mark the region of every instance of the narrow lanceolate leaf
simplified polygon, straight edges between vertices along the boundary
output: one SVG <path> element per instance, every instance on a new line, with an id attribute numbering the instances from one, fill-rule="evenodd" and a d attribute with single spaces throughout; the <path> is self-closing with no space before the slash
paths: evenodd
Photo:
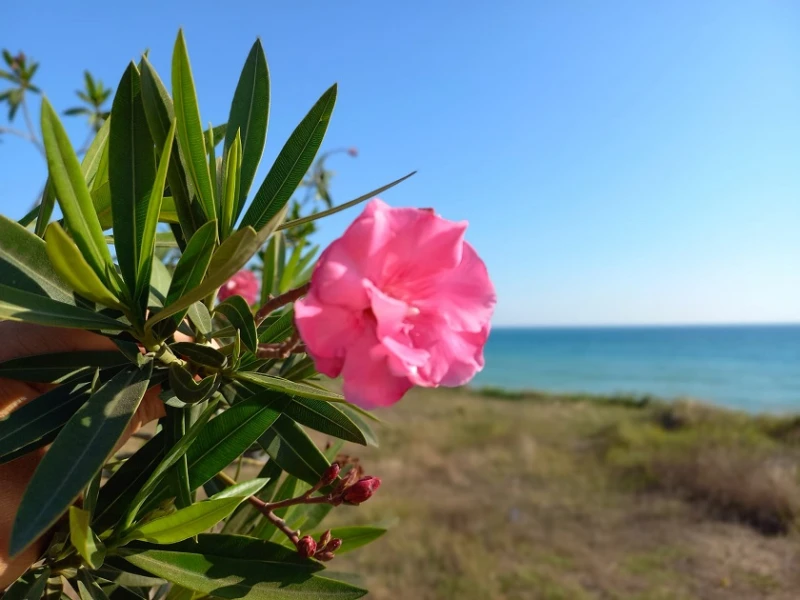
<path id="1" fill-rule="evenodd" d="M 175 44 L 172 62 L 172 84 L 175 116 L 177 120 L 177 135 L 180 147 L 184 153 L 183 157 L 186 171 L 208 219 L 215 219 L 214 195 L 207 161 L 207 152 L 198 103 L 187 50 L 182 30 L 180 30 Z"/>
<path id="2" fill-rule="evenodd" d="M 312 485 L 318 482 L 320 478 L 330 463 L 299 425 L 286 416 L 282 415 L 258 441 L 259 444 L 280 467 L 288 473 Z"/>
<path id="3" fill-rule="evenodd" d="M 217 349 L 209 346 L 188 342 L 177 342 L 169 346 L 173 353 L 184 357 L 197 364 L 216 369 L 223 369 L 227 364 L 227 357 Z M 0 363 L 0 375 L 2 372 L 2 363 Z"/>
<path id="4" fill-rule="evenodd" d="M 47 253 L 45 242 L 39 237 L 5 216 L 0 215 L 0 282 L 11 287 L 31 293 L 49 297 L 60 302 L 75 305 L 72 288 L 59 276 L 53 268 Z"/>
<path id="5" fill-rule="evenodd" d="M 172 101 L 163 83 L 147 58 L 143 57 L 141 63 L 141 80 L 142 96 L 149 129 L 157 149 L 164 146 L 170 129 L 175 120 L 175 115 Z M 201 225 L 207 220 L 197 200 L 192 196 L 182 162 L 177 138 L 173 145 L 167 179 L 184 238 L 188 240 Z"/>
<path id="6" fill-rule="evenodd" d="M 206 377 L 199 381 L 196 381 L 193 375 L 177 363 L 172 363 L 169 369 L 169 379 L 170 387 L 175 393 L 178 399 L 187 404 L 195 404 L 206 400 L 216 391 L 219 382 L 217 375 L 211 375 Z"/>
<path id="7" fill-rule="evenodd" d="M 144 484 L 140 487 L 127 507 L 123 521 L 123 525 L 127 527 L 132 524 L 139 510 L 147 499 L 156 489 L 166 474 L 186 453 L 204 429 L 209 420 L 216 410 L 216 402 L 212 401 L 209 405 L 199 416 L 186 433 L 177 443 L 167 450 L 163 458 L 148 476 Z"/>
<path id="8" fill-rule="evenodd" d="M 81 556 L 91 568 L 98 568 L 102 566 L 105 555 L 105 547 L 92 530 L 90 526 L 90 514 L 86 511 L 75 506 L 69 506 L 70 536 L 72 544 Z"/>
<path id="9" fill-rule="evenodd" d="M 180 314 L 175 320 L 179 321 L 184 310 L 190 303 L 173 310 L 167 314 L 164 314 L 190 291 L 202 283 L 212 257 L 217 238 L 217 227 L 215 221 L 209 221 L 196 231 L 189 241 L 175 269 L 165 303 L 165 308 L 150 319 L 149 323 L 154 323 L 174 314 Z"/>
<path id="10" fill-rule="evenodd" d="M 187 540 L 171 546 L 132 545 L 121 548 L 120 553 L 127 561 L 153 574 L 200 593 L 242 600 L 345 600 L 361 598 L 367 591 L 348 584 L 315 575 L 323 566 L 310 560 L 300 558 L 296 551 L 270 542 L 239 536 L 205 534 L 198 536 L 198 542 Z"/>
<path id="11" fill-rule="evenodd" d="M 130 422 L 147 388 L 152 370 L 152 362 L 143 368 L 130 367 L 122 371 L 97 391 L 73 416 L 65 426 L 37 468 L 25 492 L 14 522 L 9 549 L 12 556 L 17 554 L 46 531 L 75 500 L 89 481 L 103 465 Z"/>
<path id="12" fill-rule="evenodd" d="M 42 197 L 39 207 L 35 229 L 35 234 L 40 237 L 43 237 L 48 224 L 52 215 L 56 200 L 55 195 L 55 191 L 51 179 L 48 177 L 43 190 Z"/>
<path id="13" fill-rule="evenodd" d="M 231 514 L 234 509 L 247 498 L 245 496 L 215 499 L 211 499 L 188 506 L 166 516 L 148 522 L 136 528 L 126 539 L 131 540 L 142 540 L 153 543 L 162 544 L 171 544 L 185 540 L 209 529 Z"/>
<path id="14" fill-rule="evenodd" d="M 287 397 L 280 404 L 278 409 L 284 414 L 290 417 L 295 421 L 317 431 L 348 441 L 363 445 L 367 445 L 367 440 L 357 424 L 344 412 L 337 407 L 330 403 L 318 400 L 298 397 L 292 398 Z"/>
<path id="15" fill-rule="evenodd" d="M 416 170 L 388 184 L 362 195 L 355 199 L 326 210 L 304 217 L 285 222 L 277 229 L 282 230 L 288 229 L 323 218 L 350 208 L 375 197 L 387 190 L 395 186 L 416 174 Z"/>
<path id="16" fill-rule="evenodd" d="M 46 152 L 49 172 L 66 222 L 85 258 L 98 275 L 105 281 L 110 281 L 114 267 L 94 207 L 92 200 L 77 158 L 66 133 L 57 115 L 47 99 L 42 100 L 42 134 Z"/>
<path id="17" fill-rule="evenodd" d="M 107 368 L 123 366 L 129 362 L 122 353 L 113 351 L 75 351 L 71 352 L 51 353 L 30 356 L 13 359 L 0 363 L 0 378 L 20 380 L 29 382 L 60 383 L 66 378 L 80 373 L 88 374 L 98 368 Z"/>
<path id="18" fill-rule="evenodd" d="M 232 229 L 236 216 L 236 211 L 240 194 L 242 148 L 241 139 L 238 131 L 225 157 L 225 166 L 223 192 L 221 199 L 221 231 L 223 236 L 227 237 Z"/>
<path id="19" fill-rule="evenodd" d="M 37 600 L 42 597 L 45 591 L 51 571 L 49 567 L 45 567 L 42 571 L 36 574 L 32 584 L 24 590 L 23 589 L 24 595 L 18 596 L 24 600 Z M 12 590 L 9 590 L 4 596 L 4 598 L 9 598 Z"/>
<path id="20" fill-rule="evenodd" d="M 252 352 L 256 351 L 258 344 L 258 337 L 254 318 L 250 308 L 245 299 L 237 294 L 228 298 L 217 306 L 215 310 L 226 317 L 232 326 L 236 328 L 240 333 L 242 343 Z"/>
<path id="21" fill-rule="evenodd" d="M 122 517 L 135 495 L 152 474 L 164 457 L 166 451 L 165 446 L 165 437 L 164 433 L 159 433 L 133 454 L 111 477 L 101 488 L 93 518 L 92 524 L 96 531 L 102 533 L 112 526 Z"/>
<path id="22" fill-rule="evenodd" d="M 235 498 L 240 497 L 246 498 L 255 495 L 269 482 L 269 478 L 257 478 L 251 480 L 239 483 L 228 487 L 212 496 L 211 499 Z"/>
<path id="23" fill-rule="evenodd" d="M 128 329 L 128 325 L 106 316 L 89 310 L 65 304 L 40 295 L 22 291 L 0 284 L 0 320 L 5 319 L 51 326 L 69 328 L 118 331 Z"/>
<path id="24" fill-rule="evenodd" d="M 66 383 L 42 394 L 15 410 L 7 417 L 0 422 L 0 463 L 5 463 L 23 454 L 50 443 L 72 416 L 89 398 L 89 383 L 85 379 L 81 382 Z"/>
<path id="25" fill-rule="evenodd" d="M 192 505 L 193 501 L 191 490 L 189 486 L 188 469 L 184 454 L 170 471 L 167 476 L 167 483 L 175 496 L 175 503 L 178 509 Z M 173 447 L 186 435 L 186 424 L 185 411 L 166 404 L 165 409 L 166 415 L 162 422 L 163 430 L 167 438 L 168 447 Z"/>
<path id="26" fill-rule="evenodd" d="M 245 228 L 238 231 L 223 242 L 217 250 L 208 266 L 207 275 L 199 284 L 187 291 L 173 302 L 168 302 L 164 309 L 148 319 L 147 326 L 151 327 L 156 323 L 168 317 L 183 311 L 192 304 L 202 299 L 219 288 L 241 269 L 250 259 L 256 251 L 262 241 L 262 233 L 257 234 L 252 228 Z"/>
<path id="27" fill-rule="evenodd" d="M 109 600 L 108 596 L 100 586 L 85 569 L 78 570 L 78 588 L 81 600 Z"/>
<path id="28" fill-rule="evenodd" d="M 255 384 L 259 386 L 281 392 L 295 397 L 308 398 L 332 402 L 344 402 L 344 397 L 334 392 L 299 382 L 292 381 L 271 375 L 255 372 L 239 372 L 234 375 L 239 380 Z"/>
<path id="29" fill-rule="evenodd" d="M 111 123 L 111 117 L 105 119 L 86 152 L 81 162 L 81 170 L 87 183 L 91 185 L 100 171 L 104 152 L 107 147 Z"/>
<path id="30" fill-rule="evenodd" d="M 136 295 L 139 269 L 142 259 L 142 246 L 149 201 L 155 177 L 155 166 L 153 144 L 147 125 L 140 90 L 140 78 L 135 64 L 130 62 L 119 83 L 111 111 L 112 121 L 109 139 L 109 179 L 112 203 L 112 211 L 117 258 L 123 278 L 131 294 Z"/>
<path id="31" fill-rule="evenodd" d="M 279 415 L 271 406 L 275 398 L 262 396 L 239 403 L 222 413 L 207 424 L 187 453 L 191 489 L 198 488 L 222 470 L 247 449 L 275 422 Z"/>
<path id="32" fill-rule="evenodd" d="M 230 226 L 234 224 L 243 207 L 263 152 L 267 133 L 270 99 L 270 85 L 268 67 L 261 41 L 257 40 L 253 45 L 241 73 L 231 106 L 226 133 L 225 146 L 226 160 L 230 161 L 229 153 L 235 144 L 234 139 L 239 131 L 241 136 L 241 183 Z"/>
<path id="33" fill-rule="evenodd" d="M 102 305 L 122 309 L 122 305 L 117 297 L 106 285 L 87 262 L 77 246 L 58 223 L 54 222 L 49 225 L 45 234 L 46 249 L 52 265 L 56 271 L 79 295 Z"/>
<path id="34" fill-rule="evenodd" d="M 326 91 L 290 136 L 255 196 L 242 221 L 242 227 L 249 226 L 259 229 L 272 219 L 285 206 L 311 165 L 322 142 L 335 104 L 337 89 L 335 85 Z"/>
<path id="35" fill-rule="evenodd" d="M 341 548 L 337 551 L 337 555 L 349 552 L 366 545 L 378 539 L 386 533 L 387 529 L 381 527 L 369 526 L 353 526 L 351 527 L 343 527 L 331 529 L 331 537 L 344 540 Z M 324 532 L 320 531 L 316 535 L 320 535 Z"/>
<path id="36" fill-rule="evenodd" d="M 294 328 L 294 310 L 291 308 L 274 320 L 264 322 L 259 329 L 259 342 L 264 343 L 272 343 L 284 341 L 290 336 Z"/>
<path id="37" fill-rule="evenodd" d="M 174 122 L 167 135 L 167 139 L 162 150 L 158 166 L 147 207 L 147 212 L 142 235 L 141 248 L 137 270 L 138 274 L 136 289 L 136 295 L 142 303 L 142 310 L 146 309 L 146 303 L 148 296 L 156 243 L 157 227 L 161 216 L 164 191 L 175 132 Z"/>
<path id="38" fill-rule="evenodd" d="M 210 312 L 204 303 L 200 302 L 195 302 L 188 308 L 188 315 L 195 327 L 196 331 L 207 337 L 212 331 L 212 322 Z"/>

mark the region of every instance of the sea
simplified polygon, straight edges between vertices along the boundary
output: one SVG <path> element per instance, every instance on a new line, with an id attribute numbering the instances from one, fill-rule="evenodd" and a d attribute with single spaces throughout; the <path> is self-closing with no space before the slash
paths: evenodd
<path id="1" fill-rule="evenodd" d="M 800 412 L 800 325 L 744 325 L 734 326 L 523 328 L 494 328 L 485 348 L 486 367 L 470 384 L 474 387 L 499 387 L 511 390 L 532 390 L 605 394 L 651 395 L 667 399 L 690 398 L 745 411 L 780 413 Z"/>

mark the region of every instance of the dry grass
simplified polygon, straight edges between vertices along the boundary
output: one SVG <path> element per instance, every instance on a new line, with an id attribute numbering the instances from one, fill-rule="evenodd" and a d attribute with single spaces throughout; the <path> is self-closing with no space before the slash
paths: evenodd
<path id="1" fill-rule="evenodd" d="M 373 599 L 624 599 L 796 599 L 800 583 L 797 534 L 790 526 L 782 536 L 766 536 L 747 523 L 759 524 L 764 506 L 767 514 L 796 514 L 795 446 L 788 442 L 796 432 L 782 419 L 758 419 L 692 407 L 669 408 L 650 401 L 599 402 L 541 396 L 487 397 L 461 390 L 416 392 L 392 409 L 379 414 L 388 424 L 380 430 L 381 449 L 350 447 L 346 451 L 360 456 L 367 471 L 384 479 L 379 493 L 365 505 L 333 511 L 337 523 L 395 522 L 390 532 L 371 547 L 337 558 L 333 568 L 358 571 L 365 579 Z M 699 443 L 710 435 L 713 443 Z"/>

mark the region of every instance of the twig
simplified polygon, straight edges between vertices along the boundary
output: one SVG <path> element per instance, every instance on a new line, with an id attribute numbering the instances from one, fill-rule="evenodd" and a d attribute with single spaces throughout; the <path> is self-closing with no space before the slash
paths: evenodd
<path id="1" fill-rule="evenodd" d="M 295 331 L 292 336 L 283 342 L 275 344 L 269 343 L 259 344 L 257 354 L 258 358 L 274 358 L 283 359 L 287 358 L 293 353 L 300 353 L 305 352 L 305 347 L 300 340 L 298 332 Z M 297 349 L 302 348 L 302 350 Z"/>
<path id="2" fill-rule="evenodd" d="M 270 314 L 277 309 L 285 305 L 293 302 L 306 294 L 311 284 L 307 283 L 300 287 L 286 292 L 269 300 L 256 312 L 255 319 L 257 325 L 260 325 L 266 318 Z"/>

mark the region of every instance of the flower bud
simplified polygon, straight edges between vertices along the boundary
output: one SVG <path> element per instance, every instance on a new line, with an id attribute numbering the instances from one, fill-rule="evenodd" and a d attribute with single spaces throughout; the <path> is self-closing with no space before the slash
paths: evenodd
<path id="1" fill-rule="evenodd" d="M 325 546 L 324 551 L 329 552 L 336 552 L 342 545 L 343 541 L 339 538 L 334 538 Z"/>
<path id="2" fill-rule="evenodd" d="M 361 479 L 343 492 L 342 498 L 345 503 L 357 505 L 369 499 L 381 484 L 381 480 L 376 477 L 368 476 Z"/>
<path id="3" fill-rule="evenodd" d="M 341 468 L 338 463 L 334 462 L 329 466 L 323 474 L 321 478 L 319 483 L 321 488 L 331 484 L 338 478 Z"/>
<path id="4" fill-rule="evenodd" d="M 327 530 L 320 538 L 318 545 L 319 548 L 325 548 L 331 540 L 332 536 L 331 531 Z"/>
<path id="5" fill-rule="evenodd" d="M 347 151 L 348 155 L 352 157 L 357 157 L 358 155 L 358 149 L 355 147 L 350 147 Z"/>
<path id="6" fill-rule="evenodd" d="M 298 541 L 297 546 L 298 553 L 302 556 L 306 558 L 313 557 L 317 550 L 317 545 L 314 539 L 310 536 L 304 536 Z"/>
<path id="7" fill-rule="evenodd" d="M 319 560 L 325 562 L 332 560 L 334 558 L 334 554 L 331 552 L 321 552 L 314 557 L 318 559 Z"/>

